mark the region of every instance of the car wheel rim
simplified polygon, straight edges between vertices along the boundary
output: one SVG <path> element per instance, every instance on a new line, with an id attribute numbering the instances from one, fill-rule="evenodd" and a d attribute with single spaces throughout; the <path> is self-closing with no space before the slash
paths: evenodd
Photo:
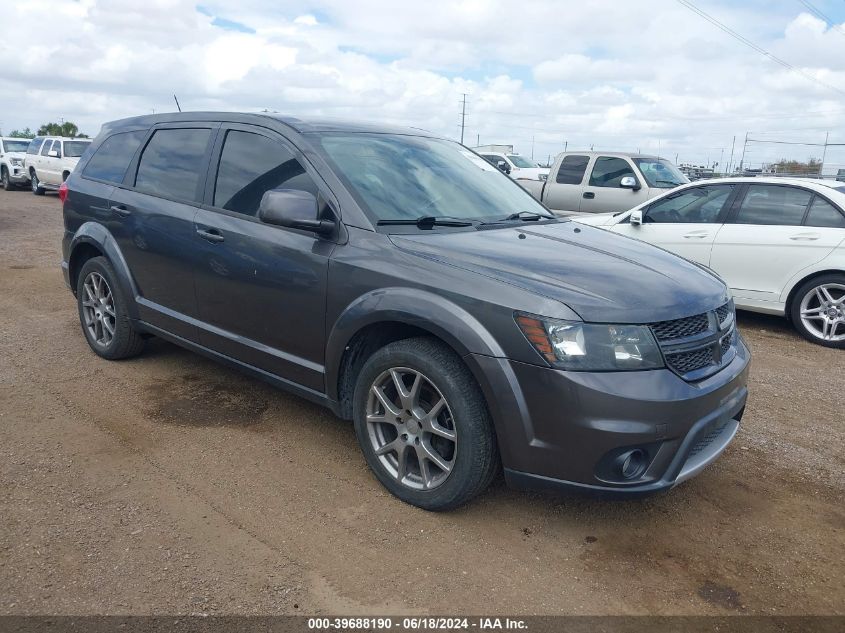
<path id="1" fill-rule="evenodd" d="M 32 181 L 32 187 L 33 191 L 37 191 L 38 187 L 38 180 L 36 176 L 34 175 L 33 174 Z"/>
<path id="2" fill-rule="evenodd" d="M 368 438 L 376 455 L 388 474 L 403 486 L 416 490 L 431 490 L 443 484 L 452 472 L 457 452 L 457 432 L 449 404 L 435 384 L 418 370 L 402 367 L 395 367 L 382 372 L 372 384 L 367 401 L 366 416 Z"/>
<path id="3" fill-rule="evenodd" d="M 802 324 L 813 336 L 821 340 L 836 342 L 845 340 L 845 284 L 830 283 L 819 285 L 812 289 L 803 297 L 800 307 L 800 316 Z"/>
<path id="4" fill-rule="evenodd" d="M 83 294 L 82 303 L 84 323 L 86 329 L 92 341 L 100 347 L 107 347 L 113 339 L 115 334 L 116 315 L 113 296 L 110 288 L 105 278 L 99 272 L 92 272 L 86 277 L 83 287 Z"/>

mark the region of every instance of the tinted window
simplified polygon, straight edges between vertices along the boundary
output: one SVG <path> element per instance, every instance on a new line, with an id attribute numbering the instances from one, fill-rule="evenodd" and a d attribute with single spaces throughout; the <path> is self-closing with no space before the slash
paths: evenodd
<path id="1" fill-rule="evenodd" d="M 44 139 L 43 138 L 35 137 L 30 143 L 27 149 L 27 154 L 34 154 L 32 155 L 38 154 L 39 150 Z"/>
<path id="2" fill-rule="evenodd" d="M 560 184 L 581 184 L 590 158 L 586 156 L 569 155 L 564 157 L 556 177 L 556 182 Z"/>
<path id="3" fill-rule="evenodd" d="M 492 164 L 495 165 L 501 160 L 503 160 L 501 158 L 493 155 L 486 154 L 482 154 L 482 157 Z"/>
<path id="4" fill-rule="evenodd" d="M 110 182 L 121 183 L 131 160 L 140 144 L 146 136 L 146 131 L 138 131 L 115 134 L 106 139 L 99 147 L 84 169 L 83 175 L 92 178 Z"/>
<path id="5" fill-rule="evenodd" d="M 138 167 L 135 186 L 139 190 L 162 196 L 192 201 L 198 201 L 197 189 L 200 179 L 204 176 L 203 169 L 210 130 L 206 129 L 167 129 L 156 131 L 144 150 Z"/>
<path id="6" fill-rule="evenodd" d="M 26 151 L 30 142 L 27 140 L 4 140 L 3 144 L 5 151 L 10 152 L 22 152 Z"/>
<path id="7" fill-rule="evenodd" d="M 805 190 L 785 186 L 767 185 L 750 185 L 739 211 L 736 222 L 741 224 L 797 226 L 801 224 L 812 194 Z"/>
<path id="8" fill-rule="evenodd" d="M 90 141 L 64 141 L 64 152 L 66 157 L 81 157 L 90 144 Z"/>
<path id="9" fill-rule="evenodd" d="M 314 182 L 291 152 L 282 143 L 257 134 L 238 131 L 228 131 L 219 164 L 214 196 L 214 206 L 253 216 L 257 214 L 260 202 L 265 192 L 275 189 L 292 189 L 308 191 L 316 196 L 317 188 Z"/>
<path id="10" fill-rule="evenodd" d="M 620 158 L 606 157 L 599 157 L 596 161 L 591 174 L 589 185 L 599 187 L 619 187 L 622 179 L 627 176 L 635 177 L 634 173 L 629 163 L 625 160 Z"/>
<path id="11" fill-rule="evenodd" d="M 805 224 L 809 226 L 822 227 L 845 228 L 845 215 L 831 204 L 818 196 L 816 196 L 810 208 Z"/>
<path id="12" fill-rule="evenodd" d="M 47 156 L 53 143 L 53 141 L 47 140 L 42 147 L 41 151 L 41 155 L 43 156 Z"/>
<path id="13" fill-rule="evenodd" d="M 734 185 L 721 185 L 689 189 L 674 195 L 661 199 L 650 206 L 645 217 L 646 222 L 663 223 L 714 223 L 718 221 L 723 207 L 733 190 Z"/>

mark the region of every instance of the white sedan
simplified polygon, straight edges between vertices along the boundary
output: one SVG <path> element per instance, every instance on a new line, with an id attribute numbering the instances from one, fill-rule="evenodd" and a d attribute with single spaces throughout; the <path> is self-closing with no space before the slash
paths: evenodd
<path id="1" fill-rule="evenodd" d="M 654 244 L 711 268 L 727 282 L 733 293 L 736 306 L 747 310 L 786 316 L 801 334 L 811 341 L 830 347 L 845 348 L 845 184 L 835 181 L 757 177 L 717 179 L 686 184 L 623 213 L 578 216 L 571 219 Z"/>

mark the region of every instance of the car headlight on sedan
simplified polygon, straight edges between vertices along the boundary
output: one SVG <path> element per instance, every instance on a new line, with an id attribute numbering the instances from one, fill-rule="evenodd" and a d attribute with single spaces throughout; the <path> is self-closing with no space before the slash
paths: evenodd
<path id="1" fill-rule="evenodd" d="M 21 167 L 23 164 L 23 160 L 19 158 L 11 158 L 10 162 L 12 166 L 14 166 Z"/>
<path id="2" fill-rule="evenodd" d="M 540 354 L 552 365 L 558 368 L 577 371 L 628 371 L 654 369 L 664 367 L 662 354 L 649 327 L 641 325 L 596 324 L 549 319 L 517 313 L 516 321 L 525 336 Z"/>

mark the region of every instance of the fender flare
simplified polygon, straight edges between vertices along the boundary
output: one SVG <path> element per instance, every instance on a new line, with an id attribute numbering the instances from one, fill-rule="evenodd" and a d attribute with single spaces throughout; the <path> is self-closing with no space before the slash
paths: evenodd
<path id="1" fill-rule="evenodd" d="M 354 336 L 363 328 L 379 322 L 397 322 L 420 328 L 442 339 L 464 358 L 471 354 L 500 357 L 505 355 L 501 347 L 489 331 L 469 312 L 442 296 L 428 291 L 404 287 L 389 287 L 372 291 L 359 297 L 344 309 L 336 321 L 327 339 L 326 352 L 326 394 L 333 402 L 338 400 L 338 381 L 345 349 Z"/>
<path id="2" fill-rule="evenodd" d="M 82 244 L 92 245 L 102 252 L 109 261 L 117 276 L 117 280 L 123 294 L 127 299 L 127 311 L 131 320 L 137 320 L 139 317 L 136 299 L 139 294 L 134 280 L 131 274 L 127 263 L 116 241 L 110 232 L 103 225 L 96 222 L 86 222 L 80 226 L 71 240 L 68 250 L 68 264 L 72 261 L 74 252 Z M 71 290 L 76 291 L 75 287 Z"/>

